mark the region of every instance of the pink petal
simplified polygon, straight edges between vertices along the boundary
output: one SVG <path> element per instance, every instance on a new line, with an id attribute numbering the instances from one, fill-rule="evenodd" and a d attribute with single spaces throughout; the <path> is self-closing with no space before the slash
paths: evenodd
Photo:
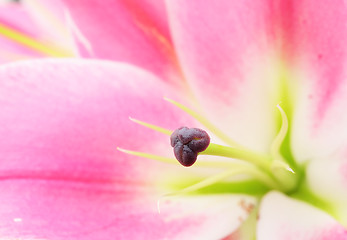
<path id="1" fill-rule="evenodd" d="M 66 50 L 73 54 L 77 55 L 77 47 L 74 42 L 73 36 L 68 27 L 68 20 L 66 16 L 66 10 L 63 5 L 63 3 L 59 0 L 44 1 L 42 0 L 37 0 L 35 1 L 24 1 L 23 4 L 29 12 L 36 23 L 45 34 L 41 38 L 46 41 L 50 42 L 56 46 Z"/>
<path id="2" fill-rule="evenodd" d="M 341 0 L 330 1 L 328 5 L 325 0 L 306 0 L 296 4 L 292 4 L 290 13 L 291 17 L 287 24 L 291 41 L 289 42 L 287 47 L 291 54 L 288 54 L 296 70 L 293 79 L 297 84 L 296 103 L 294 107 L 294 122 L 292 142 L 297 160 L 302 162 L 323 155 L 330 154 L 338 148 L 345 145 L 347 138 L 347 129 L 346 127 L 347 115 L 344 110 L 347 103 L 346 93 L 347 89 L 347 48 L 346 41 L 347 37 L 346 24 L 347 18 L 346 3 Z"/>
<path id="3" fill-rule="evenodd" d="M 276 240 L 280 239 L 287 240 L 328 240 L 332 239 L 337 240 L 342 240 L 347 238 L 347 230 L 339 224 L 330 216 L 321 210 L 317 209 L 306 203 L 292 199 L 278 192 L 272 192 L 265 196 L 261 204 L 257 229 L 257 239 L 262 240 Z"/>
<path id="4" fill-rule="evenodd" d="M 173 37 L 184 72 L 194 91 L 203 105 L 213 110 L 214 118 L 230 136 L 251 147 L 266 150 L 273 136 L 274 123 L 271 119 L 271 111 L 280 100 L 289 101 L 298 98 L 294 105 L 295 125 L 293 139 L 300 152 L 318 152 L 316 148 L 311 149 L 306 146 L 318 143 L 321 150 L 324 144 L 336 146 L 333 136 L 339 135 L 338 140 L 342 142 L 347 134 L 347 130 L 343 128 L 343 134 L 338 134 L 347 119 L 344 115 L 336 122 L 335 116 L 346 103 L 337 99 L 345 95 L 346 90 L 342 85 L 346 75 L 346 7 L 344 1 L 338 0 L 326 4 L 325 0 L 283 1 L 252 0 L 232 1 L 218 1 L 214 3 L 205 3 L 183 1 L 167 1 Z M 279 87 L 285 77 L 289 86 L 283 85 L 281 91 Z M 291 98 L 283 95 L 283 90 L 288 91 Z M 333 131 L 329 132 L 329 126 L 333 126 Z M 326 131 L 317 132 L 321 129 L 326 129 Z M 341 104 L 334 104 L 337 100 Z M 301 105 L 304 100 L 306 104 Z"/>
<path id="5" fill-rule="evenodd" d="M 72 56 L 73 48 L 71 37 L 67 34 L 65 35 L 60 32 L 58 27 L 50 25 L 50 28 L 43 28 L 41 22 L 49 23 L 50 18 L 42 19 L 40 21 L 36 21 L 32 14 L 28 10 L 27 5 L 19 4 L 11 4 L 0 7 L 0 43 L 2 47 L 0 49 L 0 62 L 6 62 L 31 58 L 54 56 L 62 57 L 63 56 Z M 48 12 L 45 17 L 50 16 Z M 53 31 L 56 35 L 52 34 Z"/>
<path id="6" fill-rule="evenodd" d="M 25 33 L 29 35 L 37 35 L 37 29 L 32 27 L 34 23 L 33 20 L 26 10 L 22 5 L 12 3 L 14 4 L 7 4 L 3 6 L 0 5 L 0 15 L 1 23 L 9 25 L 17 30 Z M 22 16 L 22 18 L 19 17 Z"/>
<path id="7" fill-rule="evenodd" d="M 162 1 L 154 1 L 150 0 L 142 1 L 133 0 L 129 1 L 117 1 L 113 0 L 103 1 L 86 1 L 66 0 L 66 5 L 79 31 L 78 35 L 82 35 L 84 39 L 87 43 L 79 42 L 81 51 L 83 56 L 87 57 L 108 59 L 129 62 L 153 72 L 167 81 L 176 82 L 179 72 L 167 24 L 166 14 L 166 10 Z"/>
<path id="8" fill-rule="evenodd" d="M 272 86 L 277 79 L 278 67 L 279 62 L 275 62 L 274 48 L 270 46 L 273 37 L 269 26 L 271 22 L 271 6 L 264 0 L 220 1 L 208 2 L 177 0 L 167 2 L 173 37 L 184 72 L 192 88 L 199 98 L 203 106 L 209 109 L 208 115 L 230 136 L 248 146 L 261 150 L 268 150 L 269 144 L 273 137 L 275 126 L 273 114 L 276 110 L 276 86 Z"/>
<path id="9" fill-rule="evenodd" d="M 0 235 L 6 238 L 46 238 L 59 240 L 72 238 L 95 239 L 192 239 L 192 236 L 201 239 L 218 239 L 233 231 L 239 223 L 238 217 L 247 215 L 238 205 L 238 199 L 228 196 L 183 198 L 178 201 L 162 201 L 162 214 L 158 214 L 157 203 L 161 194 L 171 190 L 164 188 L 167 181 L 177 181 L 195 172 L 176 165 L 169 165 L 124 154 L 116 150 L 116 146 L 165 155 L 172 152 L 169 142 L 169 138 L 128 121 L 129 116 L 171 129 L 194 122 L 161 99 L 163 95 L 168 96 L 172 95 L 161 81 L 148 73 L 126 64 L 116 64 L 108 62 L 73 60 L 52 60 L 50 61 L 34 61 L 2 66 L 0 70 L 0 136 L 1 161 L 0 170 L 0 220 L 1 224 Z"/>
<path id="10" fill-rule="evenodd" d="M 39 36 L 39 30 L 36 26 L 35 23 L 26 10 L 21 5 L 15 4 L 7 4 L 0 7 L 0 24 L 8 28 L 10 28 L 16 31 L 21 32 L 28 36 L 35 38 Z M 19 44 L 15 42 L 11 39 L 7 38 L 1 30 L 0 32 L 0 63 L 3 63 L 11 61 L 33 57 L 38 57 L 43 55 L 23 45 Z"/>
<path id="11" fill-rule="evenodd" d="M 28 157 L 24 159 L 3 161 L 2 167 L 7 170 L 39 170 L 43 168 L 46 172 L 58 170 L 67 175 L 75 175 L 77 170 L 86 168 L 93 171 L 87 173 L 87 178 L 101 178 L 108 179 L 113 177 L 115 170 L 109 167 L 115 164 L 114 158 L 120 154 L 115 148 L 119 146 L 148 151 L 156 150 L 143 144 L 152 138 L 155 143 L 158 138 L 167 143 L 168 137 L 139 126 L 129 121 L 128 116 L 140 119 L 172 129 L 182 124 L 168 108 L 168 104 L 161 99 L 165 86 L 159 84 L 159 80 L 142 71 L 124 64 L 101 63 L 94 61 L 63 61 L 54 60 L 47 62 L 26 62 L 20 65 L 13 65 L 3 66 L 2 75 L 1 97 L 3 102 L 2 121 L 3 131 L 11 131 L 10 140 L 2 141 L 8 153 L 15 153 L 19 150 Z M 51 150 L 54 154 L 54 165 L 46 159 Z M 108 160 L 99 167 L 100 159 L 90 156 L 101 156 Z M 132 135 L 134 129 L 141 129 L 141 135 Z M 125 168 L 133 165 L 132 160 L 123 164 Z M 159 120 L 157 115 L 170 116 Z M 149 88 L 141 87 L 136 86 L 145 84 Z M 32 144 L 37 147 L 25 147 Z M 94 164 L 98 169 L 90 168 Z M 92 67 L 89 71 L 85 70 L 90 66 Z M 48 149 L 40 149 L 48 145 Z M 129 87 L 129 91 L 124 90 Z"/>

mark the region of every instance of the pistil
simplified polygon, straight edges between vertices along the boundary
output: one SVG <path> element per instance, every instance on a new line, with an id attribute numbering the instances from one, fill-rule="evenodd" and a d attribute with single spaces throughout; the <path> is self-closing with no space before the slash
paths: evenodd
<path id="1" fill-rule="evenodd" d="M 250 151 L 251 150 L 245 150 L 245 148 L 238 148 L 225 146 L 217 144 L 210 144 L 210 145 L 205 151 L 201 152 L 201 155 L 211 155 L 225 157 L 242 160 L 246 161 L 266 171 L 268 171 L 270 167 L 271 156 L 266 155 Z"/>
<path id="2" fill-rule="evenodd" d="M 183 166 L 188 167 L 192 166 L 196 162 L 198 155 L 206 155 L 231 158 L 247 162 L 249 165 L 238 166 L 240 167 L 230 166 L 230 170 L 210 177 L 212 178 L 206 183 L 216 183 L 216 179 L 219 181 L 236 174 L 245 174 L 262 181 L 262 182 L 271 187 L 285 192 L 290 191 L 295 183 L 295 176 L 292 170 L 285 162 L 278 160 L 273 160 L 271 155 L 262 154 L 243 148 L 239 148 L 210 143 L 210 139 L 208 135 L 204 130 L 193 128 L 182 127 L 175 130 L 170 137 L 172 146 L 174 150 L 174 154 L 176 158 Z M 199 183 L 197 186 L 201 186 Z"/>
<path id="3" fill-rule="evenodd" d="M 207 167 L 216 169 L 220 168 L 225 170 L 210 176 L 188 187 L 166 195 L 168 196 L 184 194 L 200 189 L 219 182 L 227 182 L 232 176 L 239 175 L 247 176 L 260 182 L 271 189 L 276 189 L 283 192 L 288 193 L 294 190 L 298 182 L 299 177 L 294 171 L 281 154 L 280 149 L 288 131 L 288 119 L 283 109 L 277 104 L 282 120 L 282 124 L 280 129 L 272 144 L 268 154 L 261 153 L 253 151 L 237 143 L 216 127 L 201 114 L 181 104 L 169 99 L 165 99 L 195 118 L 206 127 L 213 135 L 218 137 L 226 142 L 227 146 L 210 143 L 210 138 L 206 131 L 196 128 L 181 127 L 173 131 L 148 123 L 132 118 L 129 119 L 136 123 L 166 135 L 170 135 L 170 143 L 173 148 L 174 155 L 180 164 L 186 167 Z M 141 152 L 132 151 L 119 148 L 117 149 L 126 153 L 172 164 L 175 162 L 174 159 Z M 197 159 L 201 155 L 230 158 L 232 161 L 220 161 L 215 158 L 208 158 L 196 164 Z"/>

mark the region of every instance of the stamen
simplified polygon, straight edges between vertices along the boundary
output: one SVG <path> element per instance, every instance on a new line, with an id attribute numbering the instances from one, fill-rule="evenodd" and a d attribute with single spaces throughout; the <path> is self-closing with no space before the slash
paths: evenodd
<path id="1" fill-rule="evenodd" d="M 243 174 L 247 172 L 248 168 L 236 168 L 238 169 L 233 169 L 225 171 L 207 178 L 197 183 L 178 191 L 171 193 L 166 194 L 162 197 L 176 196 L 174 195 L 181 195 L 193 192 L 222 181 L 223 180 L 229 177 L 241 174 Z"/>
<path id="2" fill-rule="evenodd" d="M 273 171 L 275 171 L 279 169 L 284 169 L 294 174 L 296 173 L 294 171 L 286 162 L 282 161 L 276 159 L 271 165 L 272 172 Z"/>
<path id="3" fill-rule="evenodd" d="M 171 135 L 172 133 L 172 131 L 155 125 L 144 122 L 133 118 L 129 117 L 130 120 L 138 124 L 148 128 L 164 134 L 167 135 Z"/>
<path id="4" fill-rule="evenodd" d="M 0 23 L 0 31 L 1 35 L 18 43 L 28 48 L 44 54 L 49 56 L 58 57 L 64 57 L 73 56 L 72 53 L 68 52 L 65 50 L 57 48 L 58 47 L 49 46 L 34 39 L 29 36 L 26 35 L 5 25 Z"/>
<path id="5" fill-rule="evenodd" d="M 173 158 L 165 157 L 153 154 L 146 153 L 142 152 L 129 150 L 118 147 L 117 146 L 117 150 L 130 155 L 141 157 L 162 162 L 176 165 L 177 163 L 177 159 Z M 219 168 L 232 168 L 245 167 L 249 166 L 243 163 L 225 162 L 215 160 L 213 161 L 208 161 L 204 160 L 206 161 L 200 161 L 195 165 L 198 167 Z"/>
<path id="6" fill-rule="evenodd" d="M 174 153 L 176 158 L 182 165 L 187 167 L 193 165 L 197 158 L 198 153 L 204 151 L 208 146 L 210 142 L 210 138 L 208 134 L 204 131 L 200 129 L 196 128 L 192 128 L 190 129 L 186 127 L 181 127 L 173 132 L 170 138 L 171 142 L 171 145 L 174 149 Z"/>
<path id="7" fill-rule="evenodd" d="M 227 136 L 224 132 L 220 130 L 216 127 L 206 118 L 202 115 L 195 111 L 175 101 L 168 98 L 164 97 L 164 99 L 177 107 L 181 109 L 197 120 L 202 124 L 212 133 L 213 133 L 222 140 L 226 143 L 231 146 L 239 147 L 240 148 L 244 148 L 240 144 L 236 142 Z"/>
<path id="8" fill-rule="evenodd" d="M 277 107 L 280 112 L 282 121 L 282 124 L 280 129 L 277 135 L 272 143 L 270 150 L 271 155 L 276 158 L 282 155 L 280 153 L 280 148 L 287 134 L 288 130 L 288 120 L 287 116 L 285 112 L 280 105 L 279 103 L 276 107 Z"/>
<path id="9" fill-rule="evenodd" d="M 229 170 L 210 177 L 203 180 L 197 183 L 183 189 L 182 190 L 166 194 L 162 196 L 158 199 L 157 204 L 157 209 L 159 214 L 161 213 L 160 208 L 160 201 L 165 198 L 172 197 L 185 194 L 196 191 L 205 187 L 209 186 L 213 184 L 221 181 L 225 179 L 234 175 L 240 174 L 240 169 L 236 170 L 232 169 L 234 170 Z"/>
<path id="10" fill-rule="evenodd" d="M 257 169 L 257 168 L 249 166 L 243 166 L 239 165 L 239 166 L 232 169 L 220 173 L 207 178 L 197 183 L 178 191 L 166 194 L 161 197 L 158 201 L 158 210 L 160 213 L 159 203 L 162 198 L 178 196 L 179 195 L 187 194 L 201 189 L 222 181 L 230 177 L 240 175 L 247 175 L 255 179 L 260 181 L 271 189 L 281 189 L 281 188 L 275 181 L 265 174 Z"/>
<path id="11" fill-rule="evenodd" d="M 162 162 L 174 164 L 177 164 L 177 162 L 174 158 L 170 158 L 156 155 L 152 154 L 145 153 L 141 152 L 128 150 L 118 147 L 117 146 L 117 150 L 118 150 L 127 154 L 133 155 L 136 156 L 143 157 L 149 159 L 156 160 Z"/>
<path id="12" fill-rule="evenodd" d="M 271 156 L 272 156 L 274 160 L 271 167 L 274 172 L 277 169 L 284 169 L 292 173 L 296 173 L 294 171 L 282 156 L 280 151 L 281 147 L 282 144 L 288 132 L 288 120 L 287 116 L 285 112 L 280 105 L 279 103 L 276 107 L 277 107 L 280 112 L 282 120 L 282 124 L 280 129 L 277 135 L 272 143 L 270 150 Z"/>

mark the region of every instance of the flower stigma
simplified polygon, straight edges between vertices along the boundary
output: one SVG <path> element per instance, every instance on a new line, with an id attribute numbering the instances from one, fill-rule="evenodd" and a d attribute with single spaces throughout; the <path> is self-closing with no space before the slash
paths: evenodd
<path id="1" fill-rule="evenodd" d="M 210 143 L 210 138 L 208 134 L 203 130 L 196 128 L 192 128 L 190 129 L 186 127 L 182 127 L 175 130 L 170 137 L 170 141 L 171 145 L 174 149 L 174 154 L 176 158 L 183 166 L 188 167 L 194 164 L 197 158 L 198 153 L 203 151 L 207 148 Z"/>

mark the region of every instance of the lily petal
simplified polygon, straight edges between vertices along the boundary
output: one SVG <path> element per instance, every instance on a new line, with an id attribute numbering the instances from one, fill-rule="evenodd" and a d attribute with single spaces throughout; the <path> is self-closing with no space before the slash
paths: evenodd
<path id="1" fill-rule="evenodd" d="M 41 54 L 21 44 L 15 42 L 11 39 L 7 37 L 5 33 L 6 29 L 10 28 L 23 33 L 34 38 L 39 36 L 39 30 L 36 26 L 34 21 L 31 18 L 28 13 L 21 5 L 15 4 L 7 4 L 3 6 L 0 6 L 0 46 L 1 44 L 0 53 L 0 62 L 3 63 L 26 58 L 35 57 L 41 56 Z"/>
<path id="2" fill-rule="evenodd" d="M 43 37 L 45 41 L 51 42 L 54 38 L 54 45 L 63 49 L 72 56 L 78 56 L 77 51 L 77 47 L 74 42 L 73 36 L 68 27 L 68 20 L 66 16 L 66 11 L 61 0 L 54 0 L 48 1 L 37 0 L 33 1 L 23 1 L 23 6 L 28 10 L 38 26 L 42 29 L 45 34 Z"/>
<path id="3" fill-rule="evenodd" d="M 27 7 L 21 4 L 11 4 L 0 7 L 0 42 L 3 46 L 1 49 L 1 57 L 3 62 L 7 62 L 11 61 L 36 57 L 45 57 L 49 56 L 60 57 L 72 56 L 72 46 L 67 47 L 66 41 L 64 41 L 62 37 L 57 39 L 49 33 L 57 30 L 55 29 L 43 29 L 39 23 L 35 20 L 30 12 L 29 12 Z"/>
<path id="4" fill-rule="evenodd" d="M 308 186 L 313 192 L 317 196 L 328 204 L 338 220 L 347 227 L 347 208 L 346 204 L 347 200 L 347 192 L 346 188 L 347 184 L 347 153 L 346 149 L 341 149 L 341 150 L 327 156 L 322 156 L 309 163 L 307 169 L 307 182 Z"/>
<path id="5" fill-rule="evenodd" d="M 292 43 L 288 48 L 290 49 L 292 62 L 295 62 L 296 73 L 293 77 L 293 81 L 297 84 L 296 104 L 294 108 L 294 118 L 293 125 L 292 144 L 295 156 L 300 163 L 314 158 L 331 154 L 339 148 L 344 147 L 347 139 L 347 129 L 346 127 L 347 115 L 344 110 L 347 103 L 346 93 L 347 89 L 347 48 L 346 41 L 347 37 L 346 24 L 347 19 L 346 2 L 339 0 L 333 0 L 328 4 L 323 0 L 306 0 L 299 3 L 292 4 L 291 13 L 292 17 L 288 24 L 290 24 Z"/>
<path id="6" fill-rule="evenodd" d="M 94 0 L 86 2 L 84 1 L 66 0 L 65 2 L 73 20 L 77 27 L 80 34 L 89 41 L 87 45 L 80 41 L 82 56 L 87 57 L 109 59 L 128 62 L 149 70 L 155 73 L 163 79 L 172 83 L 181 81 L 178 77 L 180 76 L 173 47 L 171 41 L 167 23 L 165 6 L 162 1 L 154 1 L 150 0 L 142 1 L 133 0 L 129 1 L 117 1 L 113 0 L 105 1 L 98 1 Z"/>
<path id="7" fill-rule="evenodd" d="M 257 239 L 264 240 L 290 239 L 301 240 L 322 240 L 331 239 L 342 240 L 347 238 L 347 230 L 333 219 L 333 218 L 324 212 L 315 208 L 310 205 L 300 201 L 292 199 L 278 192 L 271 192 L 263 198 L 260 209 L 257 230 Z"/>
<path id="8" fill-rule="evenodd" d="M 22 154 L 28 155 L 25 159 L 19 158 L 15 160 L 8 159 L 3 161 L 2 167 L 7 170 L 12 168 L 22 170 L 39 170 L 43 167 L 46 171 L 55 169 L 64 172 L 66 167 L 66 174 L 75 174 L 77 168 L 94 170 L 85 177 L 100 177 L 111 178 L 114 174 L 114 169 L 107 165 L 113 164 L 117 146 L 132 146 L 136 150 L 155 151 L 156 148 L 166 151 L 170 150 L 168 137 L 136 125 L 128 120 L 129 115 L 171 129 L 175 128 L 176 124 L 181 125 L 178 110 L 169 111 L 168 104 L 164 100 L 160 101 L 165 92 L 165 87 L 159 80 L 143 71 L 124 64 L 114 64 L 110 62 L 62 60 L 47 61 L 27 62 L 17 65 L 7 65 L 2 68 L 1 95 L 3 105 L 1 113 L 3 131 L 11 131 L 10 141 L 3 141 L 10 154 L 15 153 L 20 149 Z M 168 145 L 167 149 L 154 145 L 149 150 L 146 144 L 151 138 L 155 144 L 159 140 Z M 53 146 L 52 152 L 56 154 L 54 164 L 47 160 L 47 155 Z M 100 153 L 106 161 L 103 166 L 98 166 L 100 159 L 96 158 Z M 159 121 L 157 115 L 167 115 L 168 117 Z M 123 167 L 132 166 L 132 161 L 125 162 Z M 92 67 L 89 74 L 85 73 L 88 67 Z M 151 86 L 146 89 L 137 85 Z M 89 168 L 96 163 L 97 169 Z M 37 154 L 43 157 L 28 157 Z M 134 129 L 141 129 L 137 135 Z M 46 98 L 48 102 L 41 102 Z M 48 149 L 42 149 L 47 145 Z M 76 158 L 76 154 L 81 157 Z"/>
<path id="9" fill-rule="evenodd" d="M 98 239 L 161 239 L 165 238 L 176 239 L 217 239 L 225 236 L 238 226 L 239 222 L 238 218 L 247 215 L 239 206 L 238 200 L 246 197 L 235 198 L 228 196 L 203 198 L 199 197 L 183 198 L 178 201 L 163 201 L 162 215 L 157 212 L 157 201 L 164 192 L 162 184 L 169 176 L 181 177 L 189 173 L 182 168 L 124 154 L 116 150 L 116 146 L 127 146 L 139 151 L 153 152 L 166 154 L 170 148 L 168 137 L 144 128 L 128 120 L 130 116 L 173 130 L 177 125 L 194 122 L 181 115 L 180 111 L 160 100 L 163 94 L 168 94 L 166 85 L 149 73 L 129 65 L 98 61 L 76 60 L 51 60 L 23 62 L 0 67 L 0 102 L 1 106 L 0 119 L 0 146 L 2 150 L 0 170 L 0 220 L 2 224 L 0 231 L 2 237 L 15 238 L 47 238 L 57 240 L 69 238 Z M 227 216 L 225 212 L 234 212 Z"/>
<path id="10" fill-rule="evenodd" d="M 207 115 L 217 124 L 231 137 L 247 146 L 264 151 L 268 150 L 270 143 L 274 136 L 275 126 L 273 114 L 276 110 L 277 101 L 276 91 L 277 87 L 274 81 L 277 77 L 276 66 L 280 63 L 275 61 L 275 54 L 274 47 L 270 47 L 273 37 L 270 33 L 269 26 L 271 22 L 270 10 L 270 4 L 262 0 L 253 0 L 231 1 L 226 0 L 213 2 L 167 0 L 168 11 L 173 38 L 184 73 L 194 92 L 204 107 L 211 110 Z"/>

